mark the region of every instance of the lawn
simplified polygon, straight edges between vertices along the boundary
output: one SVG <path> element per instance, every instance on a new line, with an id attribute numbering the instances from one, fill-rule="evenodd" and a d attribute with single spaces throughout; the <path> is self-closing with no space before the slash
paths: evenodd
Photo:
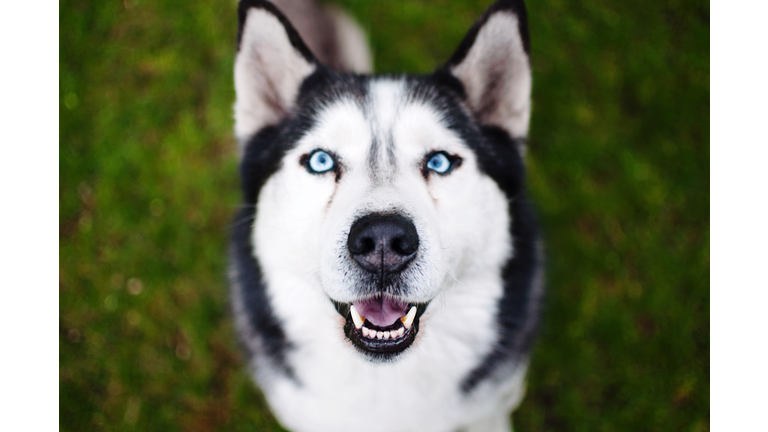
<path id="1" fill-rule="evenodd" d="M 236 16 L 234 0 L 130 0 L 106 2 L 66 0 L 60 1 L 60 117 L 59 314 L 60 430 L 257 431 L 281 430 L 245 371 L 228 311 L 225 253 L 230 221 L 239 198 L 232 111 Z M 532 359 L 527 397 L 513 417 L 517 431 L 705 431 L 709 429 L 709 2 L 680 0 L 660 2 L 532 0 L 528 2 L 534 73 L 534 102 L 528 159 L 529 184 L 545 233 L 549 266 L 544 326 Z M 340 2 L 369 33 L 377 72 L 427 73 L 445 60 L 489 2 L 344 0 Z"/>

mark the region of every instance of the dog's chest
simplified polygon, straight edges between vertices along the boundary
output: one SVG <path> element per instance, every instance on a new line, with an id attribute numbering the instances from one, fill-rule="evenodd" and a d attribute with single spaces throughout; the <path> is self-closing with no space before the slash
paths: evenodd
<path id="1" fill-rule="evenodd" d="M 364 429 L 370 431 L 453 430 L 491 412 L 509 409 L 509 384 L 494 383 L 466 395 L 461 389 L 462 382 L 492 348 L 497 337 L 495 323 L 496 303 L 501 289 L 487 289 L 492 281 L 476 282 L 487 286 L 482 295 L 468 286 L 457 287 L 441 299 L 437 299 L 424 316 L 423 335 L 402 357 L 391 363 L 374 364 L 356 352 L 340 330 L 339 317 L 317 312 L 314 317 L 316 327 L 310 332 L 302 325 L 291 326 L 287 315 L 286 331 L 293 348 L 286 359 L 295 373 L 295 380 L 278 375 L 261 384 L 272 408 L 285 426 L 294 431 L 336 431 Z M 516 379 L 514 375 L 508 375 L 507 381 Z M 305 313 L 310 314 L 311 306 L 307 305 Z"/>

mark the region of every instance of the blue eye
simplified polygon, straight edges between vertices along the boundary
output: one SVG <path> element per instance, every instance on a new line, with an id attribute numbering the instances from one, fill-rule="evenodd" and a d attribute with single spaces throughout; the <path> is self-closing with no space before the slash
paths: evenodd
<path id="1" fill-rule="evenodd" d="M 316 173 L 321 173 L 329 171 L 335 167 L 335 162 L 333 158 L 327 153 L 321 150 L 317 150 L 312 153 L 309 159 L 307 166 L 310 171 Z"/>
<path id="2" fill-rule="evenodd" d="M 444 174 L 450 170 L 452 165 L 446 154 L 442 153 L 437 153 L 432 156 L 427 163 L 427 169 L 431 170 L 440 174 Z"/>

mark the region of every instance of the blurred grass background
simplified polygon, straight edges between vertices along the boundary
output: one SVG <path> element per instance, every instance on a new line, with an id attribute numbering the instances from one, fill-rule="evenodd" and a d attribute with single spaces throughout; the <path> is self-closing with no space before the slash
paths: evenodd
<path id="1" fill-rule="evenodd" d="M 63 0 L 60 4 L 60 430 L 94 430 L 235 431 L 280 430 L 245 371 L 228 314 L 225 253 L 229 222 L 239 198 L 232 116 L 234 96 L 232 77 L 236 25 L 234 0 L 132 0 L 101 2 Z M 529 154 L 529 182 L 546 234 L 549 259 L 549 292 L 545 321 L 530 369 L 528 395 L 513 417 L 517 431 L 705 431 L 709 429 L 709 2 L 680 0 L 660 2 L 528 0 L 534 71 L 534 101 Z M 428 72 L 445 60 L 489 2 L 344 0 L 338 1 L 368 30 L 378 72 Z"/>

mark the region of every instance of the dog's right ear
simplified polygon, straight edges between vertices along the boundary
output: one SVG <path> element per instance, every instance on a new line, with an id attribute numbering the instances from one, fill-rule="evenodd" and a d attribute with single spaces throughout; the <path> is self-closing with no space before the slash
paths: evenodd
<path id="1" fill-rule="evenodd" d="M 531 106 L 530 100 L 532 77 L 529 55 L 530 47 L 528 36 L 527 14 L 523 0 L 497 0 L 486 11 L 470 30 L 443 70 L 451 74 L 461 82 L 466 103 L 476 120 L 482 124 L 496 126 L 506 130 L 512 138 L 525 138 L 528 130 Z"/>
<path id="2" fill-rule="evenodd" d="M 317 61 L 288 20 L 273 4 L 263 0 L 241 0 L 238 9 L 239 24 L 237 37 L 238 49 L 235 62 L 235 78 L 236 102 L 234 107 L 235 125 L 235 133 L 240 143 L 241 154 L 246 141 L 263 127 L 277 123 L 290 112 L 294 106 L 301 84 L 318 66 Z"/>

